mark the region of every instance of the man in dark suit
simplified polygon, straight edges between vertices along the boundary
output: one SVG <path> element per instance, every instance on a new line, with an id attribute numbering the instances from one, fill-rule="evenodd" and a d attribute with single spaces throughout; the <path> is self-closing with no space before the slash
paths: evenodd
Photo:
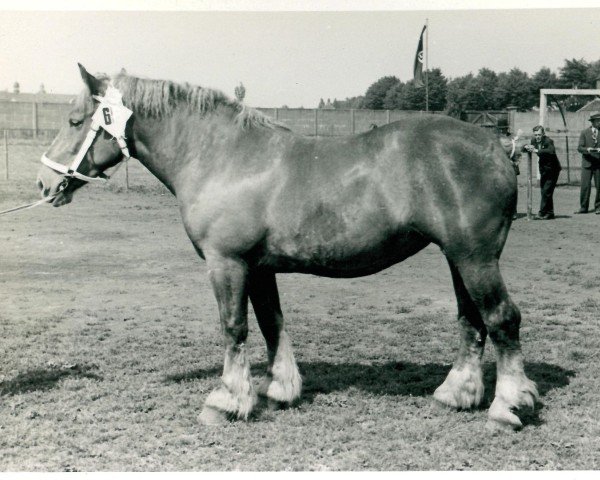
<path id="1" fill-rule="evenodd" d="M 591 182 L 593 176 L 596 192 L 594 204 L 595 213 L 600 215 L 600 144 L 598 134 L 600 126 L 600 113 L 596 113 L 589 118 L 591 126 L 581 132 L 578 146 L 578 150 L 582 155 L 581 183 L 580 196 L 580 209 L 574 213 L 587 213 L 591 194 Z"/>
<path id="2" fill-rule="evenodd" d="M 561 165 L 557 157 L 553 140 L 545 135 L 545 130 L 543 126 L 539 125 L 533 128 L 533 137 L 530 144 L 523 146 L 523 150 L 532 153 L 536 153 L 538 157 L 540 176 L 541 199 L 539 212 L 535 219 L 540 220 L 550 220 L 555 218 L 553 202 L 553 193 L 556 186 L 561 169 Z"/>

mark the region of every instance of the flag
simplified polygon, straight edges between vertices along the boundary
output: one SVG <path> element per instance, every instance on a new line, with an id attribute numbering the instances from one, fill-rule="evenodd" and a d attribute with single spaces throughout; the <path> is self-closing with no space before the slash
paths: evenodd
<path id="1" fill-rule="evenodd" d="M 414 63 L 414 82 L 416 87 L 420 87 L 424 86 L 423 79 L 424 48 L 423 47 L 423 36 L 425 32 L 427 26 L 425 25 L 422 30 L 419 41 L 415 58 Z"/>

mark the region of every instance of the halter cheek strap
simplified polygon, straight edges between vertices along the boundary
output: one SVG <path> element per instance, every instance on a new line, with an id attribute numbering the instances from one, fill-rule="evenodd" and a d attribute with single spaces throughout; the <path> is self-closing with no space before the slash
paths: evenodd
<path id="1" fill-rule="evenodd" d="M 515 153 L 516 147 L 516 142 L 518 138 L 519 137 L 515 137 L 511 139 L 512 147 L 511 154 L 510 152 L 509 158 L 512 159 Z"/>
<path id="2" fill-rule="evenodd" d="M 515 137 L 511 138 L 512 148 L 509 158 L 512 160 L 516 150 L 516 143 L 522 133 L 520 129 L 517 131 L 517 135 Z"/>
<path id="3" fill-rule="evenodd" d="M 92 118 L 90 129 L 85 138 L 77 154 L 69 167 L 52 160 L 44 153 L 41 158 L 42 163 L 57 172 L 68 178 L 76 178 L 88 182 L 104 182 L 110 178 L 106 176 L 91 177 L 78 172 L 79 167 L 93 143 L 100 128 L 102 128 L 108 133 L 115 138 L 119 146 L 124 157 L 128 160 L 131 156 L 128 149 L 125 138 L 125 130 L 126 124 L 133 112 L 124 106 L 122 100 L 122 94 L 115 88 L 110 85 L 107 89 L 104 97 L 96 96 L 92 96 L 100 102 Z"/>

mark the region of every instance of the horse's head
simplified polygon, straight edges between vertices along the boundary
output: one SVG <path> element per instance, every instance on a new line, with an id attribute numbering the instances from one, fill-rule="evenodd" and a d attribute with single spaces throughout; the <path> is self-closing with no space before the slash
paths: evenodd
<path id="1" fill-rule="evenodd" d="M 131 112 L 122 105 L 120 96 L 116 90 L 110 87 L 108 78 L 97 78 L 87 72 L 83 66 L 78 65 L 85 87 L 76 100 L 73 108 L 65 119 L 64 124 L 48 150 L 42 157 L 43 165 L 38 173 L 37 184 L 43 198 L 48 198 L 54 206 L 60 206 L 71 202 L 74 191 L 88 182 L 107 178 L 103 172 L 120 161 L 124 152 L 128 156 L 124 138 L 125 123 Z"/>

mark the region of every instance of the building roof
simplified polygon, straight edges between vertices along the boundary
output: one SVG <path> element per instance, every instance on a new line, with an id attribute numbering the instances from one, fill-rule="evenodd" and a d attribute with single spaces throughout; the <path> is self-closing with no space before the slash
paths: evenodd
<path id="1" fill-rule="evenodd" d="M 46 103 L 62 103 L 60 104 L 68 103 L 76 97 L 75 95 L 40 93 L 33 94 L 31 93 L 22 93 L 4 92 L 0 91 L 0 102 L 13 102 Z"/>
<path id="2" fill-rule="evenodd" d="M 578 112 L 587 111 L 600 111 L 600 98 L 597 97 L 588 103 L 578 110 Z"/>

